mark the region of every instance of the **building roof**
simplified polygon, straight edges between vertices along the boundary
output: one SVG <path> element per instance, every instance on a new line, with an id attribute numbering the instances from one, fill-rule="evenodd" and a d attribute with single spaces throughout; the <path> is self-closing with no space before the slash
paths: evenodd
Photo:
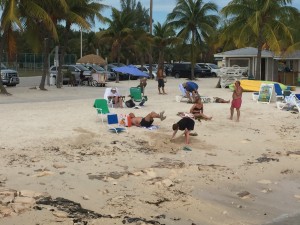
<path id="1" fill-rule="evenodd" d="M 274 58 L 275 59 L 284 59 L 288 60 L 295 59 L 300 59 L 300 51 L 298 50 L 295 51 L 290 53 L 288 53 L 279 55 L 275 55 Z"/>
<path id="2" fill-rule="evenodd" d="M 215 54 L 214 53 L 214 57 L 250 57 L 256 57 L 257 55 L 258 49 L 253 47 L 244 47 L 246 48 L 242 48 L 229 51 L 219 53 Z M 262 57 L 265 58 L 272 58 L 274 57 L 274 53 L 272 51 L 266 50 L 262 50 Z"/>

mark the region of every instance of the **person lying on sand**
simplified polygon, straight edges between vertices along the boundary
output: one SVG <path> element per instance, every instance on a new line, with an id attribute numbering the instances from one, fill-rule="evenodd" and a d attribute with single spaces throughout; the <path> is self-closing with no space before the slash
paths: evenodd
<path id="1" fill-rule="evenodd" d="M 221 98 L 217 97 L 213 97 L 214 101 L 213 99 L 213 102 L 218 103 L 230 103 L 230 100 L 225 100 Z"/>
<path id="2" fill-rule="evenodd" d="M 129 116 L 130 116 L 132 125 L 134 125 L 140 127 L 147 127 L 147 128 L 151 126 L 154 121 L 154 118 L 160 118 L 161 120 L 162 121 L 166 119 L 166 116 L 164 116 L 164 111 L 163 111 L 158 114 L 159 113 L 153 112 L 149 113 L 146 117 L 136 117 L 134 113 L 130 113 Z"/>

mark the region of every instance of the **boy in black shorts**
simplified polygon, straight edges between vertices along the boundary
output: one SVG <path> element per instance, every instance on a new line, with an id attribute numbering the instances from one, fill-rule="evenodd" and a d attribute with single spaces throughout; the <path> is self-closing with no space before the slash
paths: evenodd
<path id="1" fill-rule="evenodd" d="M 178 123 L 173 124 L 172 128 L 174 132 L 173 133 L 171 140 L 174 139 L 175 136 L 178 130 L 180 130 L 184 131 L 185 137 L 185 143 L 188 144 L 189 144 L 190 135 L 190 131 L 193 130 L 194 130 L 195 121 L 191 118 L 189 117 L 185 117 L 183 118 L 177 122 Z"/>

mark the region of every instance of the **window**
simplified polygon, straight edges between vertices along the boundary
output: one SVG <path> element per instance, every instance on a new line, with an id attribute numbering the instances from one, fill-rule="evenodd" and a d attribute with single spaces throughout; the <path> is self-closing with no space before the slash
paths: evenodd
<path id="1" fill-rule="evenodd" d="M 229 61 L 230 68 L 231 67 L 235 65 L 237 65 L 241 67 L 246 67 L 250 68 L 250 59 L 248 58 L 230 58 Z"/>

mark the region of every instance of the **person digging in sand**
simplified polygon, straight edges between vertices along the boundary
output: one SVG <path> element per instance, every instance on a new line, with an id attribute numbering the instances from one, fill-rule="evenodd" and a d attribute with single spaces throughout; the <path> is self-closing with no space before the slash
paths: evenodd
<path id="1" fill-rule="evenodd" d="M 173 140 L 178 130 L 180 130 L 184 131 L 185 139 L 185 144 L 189 144 L 190 142 L 190 131 L 194 130 L 195 121 L 191 118 L 187 117 L 185 117 L 183 118 L 177 122 L 178 123 L 173 124 L 172 128 L 174 132 L 173 133 L 171 140 Z"/>
<path id="2" fill-rule="evenodd" d="M 164 111 L 163 111 L 158 114 L 159 113 L 153 112 L 149 113 L 146 117 L 136 117 L 134 113 L 130 113 L 129 116 L 130 116 L 132 125 L 134 125 L 140 127 L 151 127 L 153 122 L 154 122 L 154 118 L 160 118 L 161 120 L 162 121 L 166 119 L 166 116 L 164 116 Z"/>
<path id="3" fill-rule="evenodd" d="M 194 82 L 186 82 L 181 85 L 184 87 L 184 88 L 186 92 L 186 96 L 189 100 L 188 103 L 193 103 L 195 99 L 195 96 L 198 95 L 198 85 Z"/>
<path id="4" fill-rule="evenodd" d="M 195 102 L 191 108 L 189 112 L 193 114 L 195 119 L 199 120 L 202 119 L 206 120 L 210 120 L 213 118 L 208 116 L 203 113 L 203 109 L 204 107 L 202 101 L 201 102 L 201 97 L 198 95 L 196 95 L 195 98 Z"/>

